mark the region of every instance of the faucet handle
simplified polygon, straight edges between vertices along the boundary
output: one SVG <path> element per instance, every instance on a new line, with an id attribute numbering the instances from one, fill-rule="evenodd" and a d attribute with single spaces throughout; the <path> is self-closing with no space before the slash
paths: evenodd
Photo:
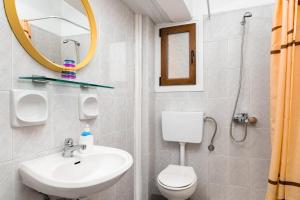
<path id="1" fill-rule="evenodd" d="M 66 138 L 64 142 L 64 145 L 68 147 L 72 147 L 74 143 L 73 139 L 71 138 Z"/>

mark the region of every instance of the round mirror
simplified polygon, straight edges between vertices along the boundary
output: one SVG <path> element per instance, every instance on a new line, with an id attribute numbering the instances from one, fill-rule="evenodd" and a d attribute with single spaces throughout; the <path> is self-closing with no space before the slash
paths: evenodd
<path id="1" fill-rule="evenodd" d="M 70 67 L 71 64 L 74 71 L 82 68 L 88 64 L 92 58 L 95 52 L 97 40 L 96 22 L 90 5 L 88 0 L 4 0 L 5 8 L 8 19 L 12 29 L 18 40 L 25 49 L 37 62 L 50 69 L 56 71 L 61 71 L 66 67 Z"/>

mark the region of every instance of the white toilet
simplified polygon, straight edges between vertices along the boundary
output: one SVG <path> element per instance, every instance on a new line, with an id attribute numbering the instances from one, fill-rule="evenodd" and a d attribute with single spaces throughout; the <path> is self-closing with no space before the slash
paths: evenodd
<path id="1" fill-rule="evenodd" d="M 179 142 L 180 146 L 180 165 L 170 165 L 160 172 L 157 178 L 157 185 L 159 190 L 163 196 L 170 200 L 185 200 L 191 197 L 195 191 L 197 186 L 197 176 L 193 168 L 185 165 L 185 143 L 201 143 L 202 139 L 203 129 L 203 123 L 204 113 L 200 112 L 162 112 L 162 127 L 163 139 L 166 141 Z"/>

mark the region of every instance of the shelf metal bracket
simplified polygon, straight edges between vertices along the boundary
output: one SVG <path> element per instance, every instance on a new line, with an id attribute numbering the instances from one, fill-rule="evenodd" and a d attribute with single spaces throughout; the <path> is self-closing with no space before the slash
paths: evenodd
<path id="1" fill-rule="evenodd" d="M 32 82 L 38 84 L 46 84 L 50 82 L 44 78 L 47 78 L 44 76 L 32 75 L 33 78 L 38 78 L 36 79 L 32 79 Z"/>

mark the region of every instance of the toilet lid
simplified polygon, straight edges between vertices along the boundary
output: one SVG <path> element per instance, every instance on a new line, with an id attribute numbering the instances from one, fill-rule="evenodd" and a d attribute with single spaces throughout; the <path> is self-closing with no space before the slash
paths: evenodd
<path id="1" fill-rule="evenodd" d="M 159 174 L 158 179 L 160 182 L 166 186 L 174 188 L 179 188 L 186 187 L 190 185 L 195 182 L 196 178 L 197 178 L 193 168 L 192 167 L 184 166 L 172 165 L 170 165 L 166 168 Z"/>

